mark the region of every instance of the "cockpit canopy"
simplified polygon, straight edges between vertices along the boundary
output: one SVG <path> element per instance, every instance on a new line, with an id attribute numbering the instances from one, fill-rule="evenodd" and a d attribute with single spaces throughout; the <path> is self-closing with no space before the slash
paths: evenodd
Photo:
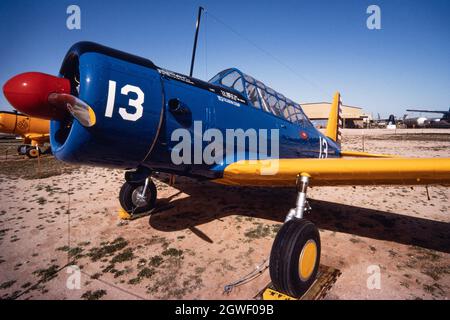
<path id="1" fill-rule="evenodd" d="M 235 90 L 245 96 L 251 105 L 256 108 L 261 109 L 278 117 L 283 118 L 291 122 L 306 125 L 310 123 L 299 105 L 259 81 L 235 68 L 231 68 L 220 72 L 212 78 L 209 82 Z"/>

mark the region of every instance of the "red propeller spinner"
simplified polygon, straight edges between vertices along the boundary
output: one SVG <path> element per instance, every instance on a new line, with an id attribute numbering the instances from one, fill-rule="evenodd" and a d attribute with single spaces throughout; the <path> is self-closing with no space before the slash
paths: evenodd
<path id="1" fill-rule="evenodd" d="M 49 103 L 49 96 L 53 93 L 59 93 L 70 94 L 71 85 L 69 80 L 38 72 L 30 72 L 17 75 L 7 81 L 3 87 L 4 95 L 14 108 L 21 112 L 31 116 L 46 119 L 63 120 L 68 114 L 68 110 L 60 105 Z"/>

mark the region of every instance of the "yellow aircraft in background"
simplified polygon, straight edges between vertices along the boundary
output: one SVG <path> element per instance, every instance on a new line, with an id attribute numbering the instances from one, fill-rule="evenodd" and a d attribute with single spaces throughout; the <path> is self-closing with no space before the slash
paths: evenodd
<path id="1" fill-rule="evenodd" d="M 18 153 L 22 155 L 26 155 L 30 158 L 36 158 L 39 154 L 46 153 L 51 149 L 48 147 L 45 151 L 43 147 L 45 143 L 49 143 L 49 133 L 50 121 L 48 120 L 32 117 L 16 112 L 0 111 L 0 132 L 2 133 L 23 136 L 23 144 L 18 147 Z"/>

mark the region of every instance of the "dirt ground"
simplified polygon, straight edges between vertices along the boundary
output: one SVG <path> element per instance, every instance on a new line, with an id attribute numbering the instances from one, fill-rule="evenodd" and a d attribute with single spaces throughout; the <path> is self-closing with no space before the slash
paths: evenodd
<path id="1" fill-rule="evenodd" d="M 252 299 L 270 282 L 268 269 L 250 283 L 234 288 L 230 294 L 224 294 L 224 286 L 250 272 L 268 258 L 274 237 L 288 211 L 295 204 L 295 190 L 227 187 L 178 177 L 174 187 L 168 186 L 168 176 L 159 175 L 156 181 L 158 192 L 157 208 L 152 215 L 124 223 L 118 219 L 118 191 L 123 181 L 123 171 L 65 165 L 46 155 L 39 162 L 14 155 L 14 142 L 0 141 L 0 298 L 25 299 Z M 337 269 L 342 273 L 325 298 L 330 299 L 450 299 L 450 188 L 438 186 L 429 187 L 429 201 L 425 187 L 371 187 L 327 187 L 310 189 L 309 194 L 313 210 L 305 216 L 320 228 L 322 247 L 321 264 Z M 450 130 L 425 130 L 344 130 L 343 149 L 421 157 L 450 157 Z M 380 268 L 380 288 L 368 288 L 367 282 L 373 271 Z M 78 288 L 75 276 L 77 266 L 82 271 Z"/>

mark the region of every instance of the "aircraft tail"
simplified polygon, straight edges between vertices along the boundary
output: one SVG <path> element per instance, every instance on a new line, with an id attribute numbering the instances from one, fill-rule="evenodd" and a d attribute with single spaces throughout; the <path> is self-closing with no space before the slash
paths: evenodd
<path id="1" fill-rule="evenodd" d="M 450 107 L 447 113 L 444 113 L 443 118 L 445 120 L 450 122 Z"/>
<path id="2" fill-rule="evenodd" d="M 334 141 L 339 144 L 341 143 L 341 129 L 343 122 L 341 115 L 341 102 L 340 93 L 336 92 L 334 96 L 330 111 L 329 117 L 328 118 L 328 122 L 325 135 Z"/>

